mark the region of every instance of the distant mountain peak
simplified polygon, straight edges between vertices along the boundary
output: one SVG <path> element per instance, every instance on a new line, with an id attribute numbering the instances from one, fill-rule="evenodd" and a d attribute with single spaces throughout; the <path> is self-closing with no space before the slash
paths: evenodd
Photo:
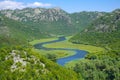
<path id="1" fill-rule="evenodd" d="M 62 19 L 63 20 L 68 20 L 69 22 L 70 19 L 67 14 L 68 13 L 59 8 L 47 8 L 49 9 L 43 8 L 24 8 L 26 9 L 17 10 L 19 9 L 15 10 L 2 10 L 1 13 L 10 18 L 16 20 L 25 22 L 24 21 L 26 22 L 27 21 L 39 22 L 40 21 L 51 21 L 49 22 L 53 21 L 57 21 Z"/>

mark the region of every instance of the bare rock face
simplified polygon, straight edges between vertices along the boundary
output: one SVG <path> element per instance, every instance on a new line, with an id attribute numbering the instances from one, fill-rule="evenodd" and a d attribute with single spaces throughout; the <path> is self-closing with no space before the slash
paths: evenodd
<path id="1" fill-rule="evenodd" d="M 118 9 L 114 10 L 114 11 L 110 13 L 106 13 L 105 15 L 102 15 L 94 21 L 92 23 L 90 26 L 91 26 L 91 28 L 89 28 L 87 32 L 92 32 L 90 31 L 95 32 L 93 31 L 102 32 L 109 32 L 118 31 L 120 28 L 120 9 Z M 85 29 L 84 31 L 86 32 Z M 92 31 L 91 29 L 92 28 Z"/>
<path id="2" fill-rule="evenodd" d="M 26 29 L 26 32 L 30 32 L 32 31 L 35 37 L 37 35 L 38 37 L 38 34 L 35 33 L 39 33 L 42 32 L 48 35 L 49 36 L 54 35 L 58 36 L 56 35 L 68 35 L 75 34 L 77 32 L 81 31 L 87 27 L 88 27 L 90 23 L 91 25 L 91 22 L 100 17 L 104 15 L 106 13 L 104 12 L 96 12 L 98 11 L 92 12 L 87 12 L 85 11 L 77 13 L 68 13 L 63 10 L 59 8 L 27 8 L 23 9 L 19 10 L 20 9 L 12 10 L 1 10 L 0 13 L 1 14 L 11 19 L 15 20 L 24 24 L 28 26 L 29 27 L 24 29 Z M 98 30 L 100 29 L 96 28 L 94 29 Z M 90 29 L 86 30 L 89 31 L 89 30 Z M 101 25 L 100 28 L 102 27 Z M 23 28 L 22 30 L 24 30 Z M 28 31 L 29 30 L 31 31 Z"/>
<path id="3" fill-rule="evenodd" d="M 19 10 L 2 10 L 1 13 L 5 15 L 5 16 L 15 20 L 21 21 L 25 22 L 24 21 L 26 22 L 27 21 L 39 22 L 40 21 L 48 21 L 48 22 L 61 20 L 65 20 L 69 22 L 71 22 L 71 20 L 68 14 L 64 11 L 59 8 L 43 9 L 45 8 L 33 8 L 35 9 L 29 8 L 25 8 L 27 9 Z"/>
<path id="4" fill-rule="evenodd" d="M 5 60 L 13 59 L 11 60 L 13 60 L 13 64 L 11 66 L 11 72 L 13 72 L 17 70 L 18 72 L 18 70 L 22 72 L 26 71 L 26 68 L 28 64 L 31 64 L 31 61 L 33 65 L 39 65 L 41 68 L 42 69 L 36 70 L 37 71 L 35 72 L 40 71 L 44 74 L 45 74 L 49 71 L 46 69 L 46 65 L 40 61 L 41 60 L 32 55 L 28 57 L 28 55 L 27 57 L 28 53 L 24 51 L 25 52 L 22 52 L 18 50 L 12 50 L 11 54 L 10 52 L 8 56 L 6 56 Z M 22 55 L 21 56 L 21 54 L 22 54 Z"/>

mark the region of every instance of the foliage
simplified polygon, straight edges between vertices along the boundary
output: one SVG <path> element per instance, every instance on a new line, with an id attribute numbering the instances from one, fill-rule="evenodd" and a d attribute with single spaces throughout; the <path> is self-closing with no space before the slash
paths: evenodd
<path id="1" fill-rule="evenodd" d="M 0 80 L 77 80 L 77 78 L 81 80 L 83 79 L 86 80 L 119 80 L 120 78 L 120 34 L 120 10 L 118 9 L 110 13 L 89 12 L 85 12 L 69 14 L 65 12 L 61 9 L 60 12 L 56 12 L 56 9 L 44 9 L 46 17 L 52 17 L 47 13 L 51 13 L 58 18 L 60 17 L 60 19 L 56 21 L 54 17 L 54 21 L 49 21 L 49 19 L 44 20 L 42 21 L 38 18 L 37 22 L 25 16 L 24 10 L 27 11 L 33 15 L 34 9 L 28 8 L 20 11 L 24 11 L 22 13 L 18 14 L 20 10 L 14 10 L 12 16 L 15 19 L 10 19 L 1 14 L 0 15 Z M 70 48 L 76 48 L 85 50 L 86 48 L 90 52 L 87 56 L 76 64 L 73 68 L 74 72 L 73 70 L 64 68 L 53 62 L 56 60 L 56 55 L 52 54 L 48 54 L 48 58 L 54 61 L 51 61 L 49 60 L 37 53 L 32 50 L 31 51 L 31 46 L 27 43 L 30 41 L 36 39 L 42 38 L 51 37 L 59 35 L 69 35 L 74 33 L 77 31 L 85 29 L 83 32 L 76 35 L 70 39 L 71 43 L 70 43 L 66 41 L 61 43 L 55 44 L 51 44 L 50 47 L 58 47 L 56 48 L 62 47 L 66 48 L 66 47 L 70 46 Z M 17 20 L 17 19 L 18 16 L 24 20 L 25 21 Z M 9 12 L 8 13 L 12 11 L 13 10 L 5 10 L 5 13 Z M 99 47 L 103 47 L 107 50 L 106 51 L 102 51 L 100 50 L 104 50 Z M 16 58 L 21 60 L 19 60 L 18 62 L 14 62 Z M 94 52 L 93 48 L 98 49 L 100 49 Z M 86 44 L 87 45 L 79 45 L 78 43 Z M 89 45 L 100 46 L 98 47 L 89 46 Z M 3 9 L 0 13 L 4 13 Z M 14 65 L 17 67 L 13 69 Z M 78 44 L 72 44 L 72 43 L 76 43 Z M 85 27 L 90 26 L 87 28 Z M 52 12 L 48 12 L 51 11 L 52 10 Z M 53 46 L 56 45 L 58 46 Z"/>
<path id="2" fill-rule="evenodd" d="M 106 14 L 105 12 L 99 12 L 95 11 L 95 12 L 90 11 L 92 12 L 82 11 L 84 12 L 73 13 L 70 15 L 72 19 L 72 21 L 74 25 L 74 27 L 78 27 L 76 28 L 80 31 L 79 32 L 85 29 L 86 29 L 86 27 L 90 25 L 93 21 L 102 16 Z"/>
<path id="3" fill-rule="evenodd" d="M 47 56 L 46 57 L 52 61 L 56 62 L 56 58 L 57 58 L 55 54 L 47 54 Z"/>
<path id="4" fill-rule="evenodd" d="M 20 79 L 25 80 L 52 80 L 50 79 L 55 80 L 65 80 L 63 79 L 70 80 L 77 80 L 77 75 L 72 70 L 68 70 L 59 66 L 51 61 L 42 56 L 37 53 L 32 51 L 31 49 L 25 48 L 15 47 L 17 48 L 4 48 L 0 49 L 0 80 L 22 80 Z M 13 57 L 6 58 L 9 56 L 10 56 L 11 51 L 15 50 L 13 51 L 15 51 L 14 53 L 18 52 L 16 56 L 18 55 L 24 56 L 22 59 L 27 62 L 27 65 L 23 67 L 20 65 L 22 65 L 19 61 L 16 65 L 20 67 L 14 71 L 11 71 L 11 67 L 14 63 L 13 59 L 12 59 Z M 26 56 L 25 57 L 24 54 L 24 52 L 26 52 Z M 42 62 L 42 66 L 41 64 Z"/>
<path id="5" fill-rule="evenodd" d="M 85 58 L 87 59 L 79 61 L 80 62 L 76 64 L 74 68 L 74 72 L 75 71 L 80 74 L 82 74 L 82 77 L 86 80 L 102 80 L 100 79 L 105 80 L 119 80 L 120 76 L 119 74 L 120 72 L 120 59 L 118 55 L 111 56 L 111 54 L 115 54 L 113 53 L 106 53 L 106 54 L 105 56 L 105 52 L 104 54 L 97 55 L 93 57 L 93 54 L 90 55 Z"/>
<path id="6" fill-rule="evenodd" d="M 0 13 L 10 18 L 11 19 L 13 19 L 21 22 L 25 25 L 27 25 L 27 26 L 23 28 L 25 29 L 21 28 L 25 31 L 31 34 L 31 35 L 28 36 L 37 36 L 34 38 L 39 38 L 38 34 L 42 37 L 48 37 L 60 35 L 66 35 L 64 36 L 70 35 L 82 30 L 88 26 L 92 21 L 101 16 L 107 13 L 103 12 L 87 12 L 85 11 L 77 13 L 68 13 L 65 11 L 59 8 L 60 9 L 52 8 L 48 9 L 44 8 L 24 8 L 26 9 L 16 10 L 18 9 L 14 10 L 1 10 Z M 10 14 L 9 16 L 7 15 Z"/>
<path id="7" fill-rule="evenodd" d="M 85 59 L 80 61 L 73 67 L 74 71 L 75 71 L 86 80 L 119 80 L 120 78 L 120 45 L 120 25 L 119 27 L 120 22 L 120 18 L 119 14 L 120 10 L 116 10 L 111 13 L 105 14 L 107 15 L 102 16 L 94 21 L 92 22 L 91 26 L 90 26 L 80 33 L 71 38 L 70 41 L 77 44 L 95 45 L 96 46 L 103 47 L 107 50 L 103 52 L 92 53 L 89 53 L 85 58 Z"/>

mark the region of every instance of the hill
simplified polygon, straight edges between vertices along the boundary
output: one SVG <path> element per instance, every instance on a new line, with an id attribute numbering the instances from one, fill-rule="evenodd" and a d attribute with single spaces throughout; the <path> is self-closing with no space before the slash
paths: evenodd
<path id="1" fill-rule="evenodd" d="M 52 36 L 65 35 L 71 35 L 76 33 L 77 32 L 82 30 L 87 26 L 95 19 L 105 14 L 104 12 L 86 12 L 72 13 L 71 14 L 59 8 L 47 8 L 49 9 L 43 8 L 24 8 L 26 9 L 18 10 L 20 9 L 12 10 L 1 10 L 0 13 L 9 18 L 17 21 L 21 22 L 26 25 L 30 27 L 27 28 L 30 28 L 32 30 L 33 34 L 34 34 L 37 35 L 38 33 L 36 34 L 36 32 L 39 32 L 49 34 L 49 36 L 54 37 Z"/>
<path id="2" fill-rule="evenodd" d="M 21 80 L 19 79 L 26 80 L 30 79 L 33 80 L 38 80 L 36 79 L 43 80 L 50 80 L 50 79 L 54 80 L 58 79 L 57 80 L 69 79 L 67 80 L 77 80 L 77 75 L 74 71 L 70 70 L 68 70 L 51 61 L 44 57 L 40 55 L 40 54 L 33 51 L 31 46 L 28 43 L 29 40 L 37 39 L 38 38 L 48 37 L 50 36 L 45 33 L 37 34 L 41 32 L 36 29 L 34 31 L 33 28 L 28 28 L 28 25 L 23 23 L 22 22 L 11 19 L 1 14 L 0 15 L 0 80 L 12 80 L 16 79 Z M 38 33 L 35 33 L 36 32 Z"/>
<path id="3" fill-rule="evenodd" d="M 11 80 L 20 79 L 24 80 L 28 79 L 35 80 L 39 79 L 42 80 L 62 80 L 66 79 L 71 80 L 77 80 L 77 78 L 81 80 L 82 78 L 85 80 L 119 80 L 120 78 L 120 41 L 120 10 L 118 9 L 110 13 L 100 12 L 86 12 L 74 13 L 70 14 L 59 8 L 52 8 L 48 9 L 42 8 L 24 8 L 26 9 L 18 10 L 1 10 L 0 13 L 0 80 Z M 28 42 L 35 39 L 50 37 L 55 37 L 61 35 L 70 35 L 75 33 L 80 31 L 82 31 L 69 40 L 73 43 L 91 45 L 103 47 L 107 50 L 102 52 L 96 53 L 90 53 L 86 55 L 85 59 L 78 61 L 78 63 L 71 69 L 75 70 L 73 71 L 63 68 L 51 61 L 42 56 L 38 53 L 34 52 Z"/>
<path id="4" fill-rule="evenodd" d="M 35 52 L 28 48 L 19 47 L 16 47 L 12 48 L 1 48 L 0 51 L 0 80 L 17 80 L 15 79 L 22 80 L 20 79 L 25 80 L 51 80 L 49 79 L 56 80 L 65 80 L 63 79 L 70 80 L 77 80 L 77 76 L 75 72 L 71 70 L 66 69 L 49 60 L 42 56 L 38 53 Z"/>
<path id="5" fill-rule="evenodd" d="M 95 11 L 91 12 L 84 11 L 82 12 L 78 12 L 70 14 L 70 16 L 75 27 L 78 27 L 76 28 L 80 31 L 79 32 L 83 30 L 88 26 L 95 20 L 100 17 L 106 14 L 106 12 L 99 12 Z"/>
<path id="6" fill-rule="evenodd" d="M 30 27 L 33 31 L 35 30 L 39 30 L 35 32 L 39 32 L 38 31 L 51 35 L 49 36 L 64 35 L 70 34 L 75 32 L 76 28 L 73 26 L 72 26 L 71 22 L 71 18 L 70 18 L 68 13 L 59 8 L 48 8 L 50 9 L 42 8 L 24 8 L 26 9 L 18 10 L 2 10 L 1 13 L 2 14 L 11 19 L 13 19 L 21 22 L 29 26 L 29 29 Z"/>
<path id="7" fill-rule="evenodd" d="M 18 44 L 20 45 L 22 42 L 22 44 L 26 43 L 27 40 L 26 40 L 25 36 L 21 36 L 23 35 L 23 31 L 19 30 L 19 26 L 24 26 L 22 24 L 16 21 L 12 20 L 0 15 L 0 44 L 1 42 L 0 47 L 15 45 L 19 45 Z"/>
<path id="8" fill-rule="evenodd" d="M 2 15 L 0 15 L 0 39 L 1 37 L 0 42 L 3 44 L 0 44 L 1 45 L 8 45 L 15 44 L 19 44 L 23 43 L 23 44 L 27 42 L 28 41 L 39 38 L 49 37 L 49 35 L 44 33 L 42 33 L 36 29 L 37 30 L 34 30 L 30 28 L 28 28 L 28 26 L 18 21 L 16 21 L 12 19 L 10 19 Z M 36 33 L 37 32 L 39 33 Z"/>
<path id="9" fill-rule="evenodd" d="M 105 46 L 109 47 L 113 49 L 113 48 L 117 49 L 119 48 L 116 48 L 116 46 L 119 47 L 120 35 L 119 36 L 120 32 L 120 10 L 118 9 L 110 13 L 104 14 L 106 15 L 99 17 L 101 18 L 98 18 L 91 23 L 89 27 L 85 29 L 80 33 L 79 33 L 70 39 L 70 41 L 72 41 L 74 43 L 81 43 L 94 45 L 98 46 L 102 46 L 106 47 Z M 114 48 L 113 46 L 114 44 Z"/>
<path id="10" fill-rule="evenodd" d="M 73 69 L 79 74 L 80 72 L 85 80 L 119 80 L 120 78 L 119 72 L 120 72 L 119 66 L 120 60 L 120 27 L 120 10 L 118 9 L 114 11 L 110 13 L 108 13 L 94 20 L 89 27 L 85 29 L 81 32 L 77 34 L 70 39 L 71 42 L 78 44 L 82 44 L 98 46 L 103 47 L 107 50 L 106 51 L 97 53 L 89 53 L 85 58 L 85 59 L 78 62 Z"/>

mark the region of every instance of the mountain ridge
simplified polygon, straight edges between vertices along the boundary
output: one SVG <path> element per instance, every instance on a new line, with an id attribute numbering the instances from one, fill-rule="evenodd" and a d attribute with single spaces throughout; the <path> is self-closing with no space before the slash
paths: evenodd
<path id="1" fill-rule="evenodd" d="M 17 10 L 19 9 L 13 10 L 1 10 L 0 13 L 5 16 L 11 19 L 13 19 L 21 22 L 25 24 L 26 26 L 27 24 L 30 28 L 34 28 L 33 27 L 37 29 L 41 32 L 45 32 L 51 36 L 64 35 L 68 35 L 75 34 L 75 33 L 84 29 L 89 24 L 95 19 L 92 18 L 96 18 L 100 16 L 99 14 L 101 13 L 101 15 L 105 13 L 101 12 L 99 13 L 97 12 L 86 12 L 74 13 L 72 14 L 68 13 L 65 11 L 59 8 L 47 8 L 49 9 L 43 8 L 24 8 L 26 9 Z M 83 19 L 84 18 L 86 19 Z"/>
<path id="2" fill-rule="evenodd" d="M 116 49 L 114 48 L 118 49 L 117 47 L 119 47 L 119 43 L 118 45 L 120 38 L 120 34 L 119 36 L 120 30 L 120 9 L 117 9 L 110 13 L 106 13 L 106 14 L 94 20 L 90 25 L 91 26 L 89 26 L 81 32 L 76 35 L 69 40 L 75 43 L 81 43 L 95 45 L 100 46 L 104 46 L 106 45 L 110 47 Z M 115 45 L 113 46 L 111 45 L 116 44 L 116 46 Z"/>

